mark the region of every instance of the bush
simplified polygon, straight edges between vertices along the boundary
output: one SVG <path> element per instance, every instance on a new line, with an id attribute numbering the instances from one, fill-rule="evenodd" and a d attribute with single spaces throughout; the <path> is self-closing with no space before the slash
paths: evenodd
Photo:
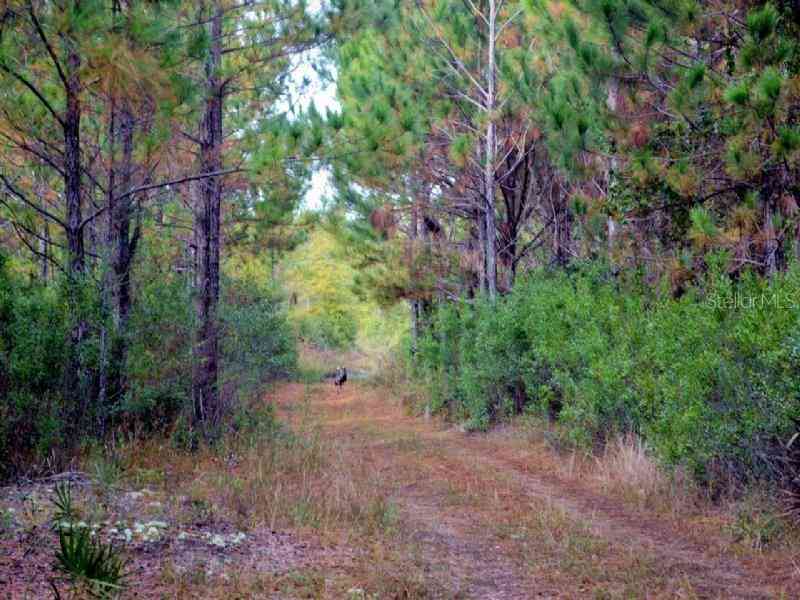
<path id="1" fill-rule="evenodd" d="M 179 277 L 171 278 L 143 276 L 136 292 L 129 328 L 130 342 L 127 369 L 130 387 L 127 395 L 119 401 L 116 420 L 130 425 L 134 422 L 147 431 L 162 430 L 171 425 L 181 410 L 188 405 L 191 395 L 192 367 L 192 340 L 194 324 L 194 316 L 191 298 L 191 289 L 186 280 Z"/>
<path id="2" fill-rule="evenodd" d="M 76 513 L 69 484 L 61 484 L 55 488 L 51 501 L 55 507 L 53 527 L 58 533 L 59 547 L 55 554 L 54 569 L 67 579 L 74 597 L 116 598 L 126 585 L 126 563 L 114 547 L 95 538 L 89 527 L 82 527 L 76 522 Z M 56 597 L 61 598 L 55 583 L 51 582 Z"/>
<path id="3" fill-rule="evenodd" d="M 220 310 L 220 319 L 223 332 L 221 350 L 221 357 L 223 368 L 223 385 L 232 386 L 240 393 L 253 393 L 264 384 L 295 373 L 297 363 L 297 351 L 294 336 L 277 290 L 271 289 L 261 289 L 250 283 L 231 281 L 226 286 L 223 305 Z"/>
<path id="4" fill-rule="evenodd" d="M 191 299 L 191 288 L 180 278 L 168 280 L 154 278 L 140 287 L 130 328 L 132 339 L 129 363 L 131 391 L 119 408 L 121 417 L 128 422 L 136 421 L 146 430 L 163 430 L 172 425 L 180 412 L 189 406 L 191 395 L 192 367 L 192 342 L 195 323 Z M 239 396 L 255 393 L 265 383 L 288 375 L 294 371 L 296 364 L 295 342 L 277 291 L 237 279 L 225 278 L 218 311 L 220 326 L 220 387 L 231 410 Z"/>
<path id="5" fill-rule="evenodd" d="M 537 271 L 519 283 L 513 292 L 492 306 L 485 300 L 438 307 L 420 344 L 413 371 L 429 387 L 433 408 L 465 421 L 469 427 L 483 428 L 500 417 L 523 410 L 558 420 L 567 429 L 574 444 L 588 446 L 604 442 L 611 435 L 633 432 L 643 436 L 666 464 L 687 466 L 702 481 L 765 479 L 776 481 L 786 477 L 782 447 L 796 430 L 800 417 L 800 325 L 797 307 L 800 269 L 796 266 L 768 281 L 749 274 L 736 283 L 712 270 L 703 283 L 677 299 L 620 279 L 599 264 L 587 264 L 571 273 Z"/>
<path id="6" fill-rule="evenodd" d="M 185 276 L 160 272 L 153 261 L 143 263 L 135 281 L 132 313 L 125 332 L 116 332 L 106 311 L 101 310 L 96 282 L 89 280 L 78 289 L 79 313 L 86 332 L 80 351 L 80 393 L 76 394 L 79 406 L 67 405 L 64 393 L 64 374 L 67 363 L 69 324 L 65 285 L 32 283 L 27 276 L 14 274 L 0 253 L 0 479 L 38 470 L 59 468 L 73 456 L 69 451 L 120 426 L 137 433 L 167 432 L 182 412 L 188 412 L 191 396 L 193 335 L 195 326 L 191 287 Z M 225 281 L 219 309 L 220 328 L 220 387 L 230 410 L 242 394 L 255 394 L 263 383 L 290 374 L 297 364 L 294 338 L 276 291 L 233 279 Z M 112 393 L 100 406 L 101 362 L 124 333 L 128 349 L 125 365 L 109 365 L 109 369 L 123 369 L 127 385 L 124 394 Z"/>
<path id="7" fill-rule="evenodd" d="M 66 335 L 64 307 L 56 291 L 37 284 L 27 282 L 10 274 L 5 257 L 0 253 L 0 479 L 16 473 L 32 460 L 42 460 L 61 440 L 63 432 L 63 407 L 61 402 L 62 372 Z"/>
<path id="8" fill-rule="evenodd" d="M 300 338 L 320 348 L 327 349 L 347 349 L 354 345 L 357 334 L 357 324 L 355 316 L 346 309 L 333 306 L 328 306 L 314 312 L 304 314 L 298 318 L 298 332 Z"/>

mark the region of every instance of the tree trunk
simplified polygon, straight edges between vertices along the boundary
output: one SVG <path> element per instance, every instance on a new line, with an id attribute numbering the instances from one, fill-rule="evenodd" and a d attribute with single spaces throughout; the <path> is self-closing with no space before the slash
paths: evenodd
<path id="1" fill-rule="evenodd" d="M 66 90 L 66 110 L 63 127 L 65 147 L 64 152 L 64 177 L 67 224 L 66 232 L 68 249 L 67 269 L 71 279 L 79 277 L 84 273 L 85 260 L 83 230 L 81 226 L 82 216 L 82 193 L 81 178 L 80 133 L 81 110 L 79 97 L 80 89 L 79 73 L 80 59 L 76 53 L 71 52 L 67 61 L 69 72 Z"/>
<path id="2" fill-rule="evenodd" d="M 134 160 L 133 155 L 135 122 L 129 106 L 124 104 L 117 116 L 118 127 L 117 134 L 121 143 L 122 154 L 118 169 L 119 175 L 119 196 L 115 197 L 110 208 L 111 261 L 112 281 L 111 291 L 114 332 L 111 344 L 109 393 L 108 402 L 117 402 L 125 395 L 127 388 L 126 367 L 128 352 L 128 325 L 131 308 L 130 277 L 132 262 L 139 236 L 138 224 L 131 233 L 131 223 L 135 198 L 129 193 L 133 187 Z"/>
<path id="3" fill-rule="evenodd" d="M 195 342 L 195 355 L 193 379 L 193 396 L 194 422 L 202 427 L 208 436 L 219 419 L 221 410 L 218 383 L 219 362 L 218 357 L 218 336 L 217 311 L 219 296 L 220 220 L 222 187 L 219 175 L 202 179 L 197 185 L 197 203 L 195 207 L 195 227 L 197 238 L 197 268 L 198 286 L 195 297 L 195 306 L 198 325 Z M 211 44 L 205 66 L 205 106 L 200 128 L 200 170 L 204 173 L 221 171 L 223 134 L 222 127 L 223 105 L 223 91 L 219 76 L 222 54 L 222 29 L 223 9 L 216 1 L 213 5 L 214 14 L 211 20 Z"/>
<path id="4" fill-rule="evenodd" d="M 478 209 L 476 213 L 476 217 L 478 233 L 478 243 L 480 250 L 481 263 L 478 270 L 479 282 L 479 289 L 481 294 L 487 293 L 487 274 L 486 231 L 486 220 L 484 216 L 485 206 Z"/>
<path id="5" fill-rule="evenodd" d="M 50 222 L 45 218 L 42 224 L 42 232 L 39 241 L 39 274 L 43 282 L 46 283 L 50 276 Z M 44 211 L 47 207 L 45 197 L 45 190 L 46 186 L 44 181 L 37 179 L 35 184 L 36 196 L 39 202 L 39 205 Z"/>
<path id="6" fill-rule="evenodd" d="M 555 198 L 553 207 L 554 221 L 554 234 L 553 238 L 554 246 L 553 250 L 554 254 L 555 262 L 559 267 L 565 267 L 569 264 L 571 257 L 570 249 L 572 237 L 572 215 L 568 204 L 567 199 L 561 191 L 557 190 L 554 194 Z"/>
<path id="7" fill-rule="evenodd" d="M 75 48 L 71 48 L 67 57 L 65 93 L 66 97 L 66 108 L 63 119 L 64 151 L 64 181 L 66 212 L 66 232 L 68 254 L 66 267 L 68 292 L 68 306 L 71 323 L 68 345 L 68 358 L 65 370 L 64 393 L 67 410 L 72 411 L 71 426 L 76 427 L 83 418 L 87 406 L 88 394 L 82 392 L 82 382 L 80 348 L 87 328 L 81 314 L 80 288 L 85 269 L 84 231 L 82 225 L 82 176 L 80 131 L 81 117 L 80 94 L 80 74 L 81 60 Z"/>
<path id="8" fill-rule="evenodd" d="M 485 196 L 485 230 L 484 251 L 486 259 L 486 282 L 489 298 L 494 301 L 497 294 L 496 241 L 495 206 L 495 143 L 496 127 L 494 113 L 496 100 L 495 95 L 496 74 L 495 55 L 497 8 L 496 0 L 489 0 L 487 74 L 486 72 L 487 88 L 486 100 L 487 120 L 487 125 L 485 145 L 485 170 L 484 174 Z"/>
<path id="9" fill-rule="evenodd" d="M 617 111 L 619 96 L 619 81 L 611 77 L 607 91 L 606 104 L 609 110 L 613 113 Z M 617 228 L 617 224 L 612 216 L 608 214 L 606 223 L 607 239 L 607 250 L 610 259 L 614 247 Z M 613 177 L 617 168 L 617 158 L 611 157 L 607 162 L 607 168 L 605 173 L 606 195 L 610 192 Z M 616 51 L 613 55 L 617 56 Z"/>
<path id="10" fill-rule="evenodd" d="M 408 258 L 409 262 L 409 268 L 412 274 L 415 272 L 415 246 L 418 235 L 419 209 L 419 201 L 415 194 L 414 194 L 409 235 L 410 243 L 410 249 Z M 411 344 L 411 353 L 412 357 L 416 356 L 418 346 L 419 332 L 419 299 L 416 297 L 409 302 L 411 315 L 411 331 L 412 335 Z"/>
<path id="11" fill-rule="evenodd" d="M 51 243 L 49 222 L 46 219 L 43 226 L 42 236 L 39 242 L 40 247 L 41 273 L 40 273 L 42 281 L 46 283 L 49 278 L 50 267 L 49 262 L 49 252 Z"/>
<path id="12" fill-rule="evenodd" d="M 776 204 L 771 193 L 767 190 L 766 199 L 763 203 L 763 231 L 765 239 L 764 246 L 763 260 L 765 267 L 765 273 L 768 277 L 772 277 L 780 268 L 780 264 L 779 255 L 780 247 L 774 222 L 774 217 L 776 213 Z"/>

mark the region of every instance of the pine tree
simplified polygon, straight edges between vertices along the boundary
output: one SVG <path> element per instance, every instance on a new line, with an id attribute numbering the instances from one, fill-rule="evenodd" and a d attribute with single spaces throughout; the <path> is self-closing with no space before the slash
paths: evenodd
<path id="1" fill-rule="evenodd" d="M 197 12 L 191 24 L 196 37 L 201 64 L 196 75 L 202 83 L 203 103 L 195 133 L 189 135 L 198 145 L 198 171 L 207 175 L 193 187 L 194 223 L 197 278 L 195 305 L 198 324 L 194 345 L 195 361 L 192 390 L 194 422 L 212 434 L 222 413 L 219 389 L 219 327 L 217 315 L 220 292 L 221 225 L 223 212 L 223 200 L 226 194 L 224 175 L 229 168 L 225 163 L 236 158 L 225 154 L 226 141 L 236 134 L 244 136 L 253 124 L 238 119 L 231 106 L 242 102 L 252 102 L 248 115 L 257 121 L 256 106 L 263 121 L 269 121 L 274 104 L 285 90 L 293 56 L 322 43 L 328 35 L 324 28 L 327 13 L 309 14 L 304 4 L 289 1 L 241 3 L 224 0 L 210 0 L 198 3 Z M 252 148 L 253 155 L 263 178 L 269 169 L 281 169 L 282 156 L 272 148 Z M 256 122 L 256 127 L 266 128 L 265 124 Z"/>
<path id="2" fill-rule="evenodd" d="M 584 167 L 570 170 L 586 182 L 592 175 L 605 191 L 594 206 L 621 221 L 632 215 L 640 225 L 659 222 L 664 234 L 659 236 L 667 254 L 674 256 L 690 248 L 693 205 L 717 216 L 722 229 L 712 242 L 693 249 L 700 255 L 717 248 L 729 251 L 733 271 L 753 264 L 768 274 L 782 266 L 796 230 L 794 193 L 798 152 L 796 144 L 798 95 L 792 82 L 797 76 L 796 38 L 798 23 L 796 12 L 764 1 L 749 7 L 743 19 L 737 7 L 714 4 L 714 8 L 694 2 L 659 3 L 617 0 L 603 3 L 575 3 L 576 9 L 556 14 L 544 3 L 533 9 L 551 33 L 548 42 L 561 53 L 561 73 L 554 78 L 545 104 L 549 138 L 564 158 L 563 164 Z M 652 236 L 624 227 L 629 239 Z M 750 228 L 754 216 L 759 226 Z"/>

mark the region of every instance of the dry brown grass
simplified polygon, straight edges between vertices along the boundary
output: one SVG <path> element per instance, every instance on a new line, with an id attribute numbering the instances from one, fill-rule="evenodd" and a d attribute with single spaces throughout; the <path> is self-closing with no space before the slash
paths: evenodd
<path id="1" fill-rule="evenodd" d="M 209 574 L 201 567 L 182 569 L 165 562 L 157 588 L 168 597 L 226 597 L 226 591 L 246 597 L 346 598 L 349 589 L 365 589 L 381 598 L 426 598 L 431 596 L 424 573 L 414 559 L 411 547 L 398 534 L 398 510 L 391 496 L 397 486 L 397 474 L 376 465 L 371 446 L 380 435 L 379 427 L 371 435 L 349 436 L 331 435 L 320 427 L 319 415 L 314 409 L 320 387 L 293 383 L 281 388 L 281 412 L 287 425 L 231 434 L 216 447 L 203 447 L 192 453 L 174 448 L 169 439 L 152 439 L 118 446 L 115 451 L 123 464 L 123 488 L 146 479 L 169 507 L 171 520 L 180 526 L 200 525 L 223 530 L 254 532 L 265 530 L 288 531 L 311 540 L 310 545 L 320 549 L 317 567 L 292 568 L 287 572 L 258 572 L 249 567 L 227 566 L 222 573 Z M 416 452 L 420 443 L 412 437 L 399 436 L 387 442 L 402 452 Z M 363 423 L 364 414 L 344 410 L 341 424 L 344 428 Z"/>
<path id="2" fill-rule="evenodd" d="M 696 512 L 698 504 L 701 500 L 697 490 L 682 470 L 676 470 L 670 473 L 659 465 L 642 440 L 634 434 L 620 435 L 607 443 L 602 453 L 595 458 L 589 472 L 601 491 L 607 494 L 619 496 L 638 508 L 652 510 L 662 513 L 687 514 Z"/>
<path id="3" fill-rule="evenodd" d="M 323 436 L 318 429 L 308 427 L 297 433 L 280 430 L 261 436 L 245 436 L 228 440 L 222 447 L 201 449 L 191 454 L 171 448 L 167 442 L 145 442 L 132 449 L 127 461 L 130 473 L 163 469 L 165 473 L 164 489 L 180 490 L 186 520 L 206 519 L 210 521 L 224 519 L 245 530 L 262 526 L 274 529 L 286 528 L 310 530 L 319 535 L 337 537 L 344 532 L 381 530 L 390 527 L 392 508 L 380 475 L 371 468 L 367 455 L 356 447 L 348 447 L 340 440 Z"/>

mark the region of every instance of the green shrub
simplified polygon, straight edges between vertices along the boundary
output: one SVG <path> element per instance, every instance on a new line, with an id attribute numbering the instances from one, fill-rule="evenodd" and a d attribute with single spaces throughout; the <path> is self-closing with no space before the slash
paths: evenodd
<path id="1" fill-rule="evenodd" d="M 642 286 L 635 281 L 623 281 L 600 264 L 586 264 L 569 272 L 534 271 L 510 293 L 491 306 L 486 299 L 438 306 L 420 342 L 413 369 L 414 375 L 428 385 L 432 408 L 464 422 L 471 428 L 484 428 L 498 418 L 523 410 L 558 420 L 575 444 L 587 446 L 602 442 L 613 434 L 632 431 L 644 436 L 665 463 L 686 466 L 703 481 L 761 479 L 779 480 L 785 476 L 781 447 L 795 431 L 800 417 L 800 327 L 797 303 L 800 299 L 800 269 L 796 266 L 770 280 L 747 274 L 735 283 L 715 270 L 711 259 L 712 268 L 704 282 L 677 299 Z"/>
<path id="2" fill-rule="evenodd" d="M 85 528 L 59 529 L 59 549 L 55 555 L 55 569 L 65 575 L 73 589 L 90 597 L 105 598 L 116 597 L 125 587 L 125 563 L 111 545 L 92 538 L 89 529 Z"/>
<path id="3" fill-rule="evenodd" d="M 354 345 L 358 331 L 356 317 L 346 309 L 340 307 L 328 306 L 317 312 L 304 314 L 297 319 L 299 337 L 321 348 L 330 349 L 345 349 L 350 348 Z"/>
<path id="4" fill-rule="evenodd" d="M 192 362 L 191 348 L 195 321 L 191 300 L 191 289 L 183 279 L 166 280 L 153 278 L 140 287 L 131 324 L 131 348 L 128 366 L 131 382 L 131 391 L 118 408 L 120 418 L 129 422 L 134 419 L 146 430 L 164 430 L 175 423 L 177 416 L 188 406 L 191 396 Z M 235 279 L 225 278 L 218 311 L 220 326 L 220 387 L 232 409 L 238 397 L 254 393 L 265 383 L 291 374 L 296 366 L 297 355 L 294 338 L 277 291 Z"/>
<path id="5" fill-rule="evenodd" d="M 239 394 L 252 394 L 266 383 L 295 373 L 297 362 L 297 351 L 294 336 L 277 290 L 271 289 L 260 289 L 254 285 L 230 280 L 226 286 L 224 297 L 225 301 L 219 311 L 222 330 L 221 358 L 223 366 L 223 385 L 233 386 Z"/>
<path id="6" fill-rule="evenodd" d="M 118 422 L 135 422 L 146 431 L 163 430 L 173 423 L 178 414 L 188 405 L 191 393 L 192 359 L 192 340 L 194 320 L 190 286 L 186 280 L 180 277 L 170 278 L 148 276 L 145 272 L 137 289 L 129 326 L 129 351 L 127 370 L 130 385 L 128 394 L 117 403 L 116 414 Z"/>
<path id="7" fill-rule="evenodd" d="M 76 523 L 77 511 L 74 505 L 70 484 L 63 483 L 56 486 L 51 501 L 54 506 L 53 529 L 57 531 L 59 539 L 59 547 L 55 554 L 54 569 L 64 576 L 72 589 L 75 596 L 105 598 L 117 597 L 125 586 L 125 562 L 111 545 L 94 538 L 91 529 L 83 524 Z M 53 587 L 56 597 L 60 596 L 54 582 Z"/>
<path id="8" fill-rule="evenodd" d="M 24 469 L 31 461 L 41 461 L 62 439 L 64 423 L 64 408 L 61 402 L 66 333 L 64 306 L 56 290 L 24 280 L 9 273 L 5 257 L 0 253 L 0 479 Z"/>
<path id="9" fill-rule="evenodd" d="M 107 310 L 101 310 L 97 282 L 92 280 L 68 290 L 64 282 L 32 283 L 27 277 L 14 274 L 0 253 L 0 480 L 24 472 L 63 467 L 57 462 L 71 459 L 69 451 L 96 437 L 122 427 L 134 433 L 167 432 L 190 405 L 192 373 L 192 349 L 195 321 L 190 282 L 184 275 L 163 274 L 154 261 L 143 261 L 134 281 L 132 311 L 125 332 L 115 331 Z M 219 309 L 220 329 L 220 387 L 230 410 L 242 395 L 255 394 L 264 383 L 292 373 L 297 362 L 294 338 L 276 291 L 234 279 L 225 280 Z M 85 333 L 78 358 L 80 378 L 77 406 L 66 404 L 64 388 L 71 325 L 68 316 L 66 291 L 75 292 L 79 302 L 77 313 Z M 101 364 L 121 341 L 126 343 L 128 350 L 125 364 L 111 365 L 109 360 L 106 381 L 118 368 L 124 372 L 125 393 L 111 391 L 101 407 Z"/>

